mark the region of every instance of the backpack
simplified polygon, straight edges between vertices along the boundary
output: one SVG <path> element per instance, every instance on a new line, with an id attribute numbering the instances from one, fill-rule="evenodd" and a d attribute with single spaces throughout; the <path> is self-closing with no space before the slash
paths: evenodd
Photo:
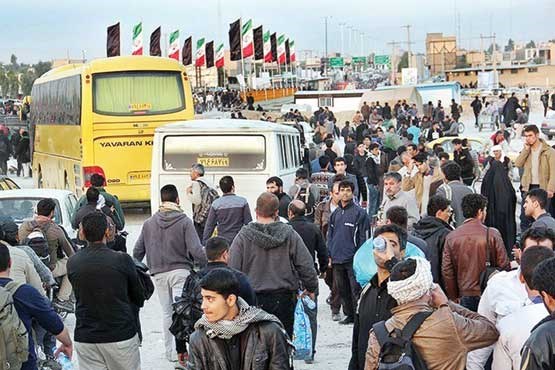
<path id="1" fill-rule="evenodd" d="M 0 370 L 13 370 L 20 369 L 22 364 L 27 361 L 29 355 L 28 338 L 28 333 L 23 323 L 20 319 L 14 305 L 13 299 L 13 295 L 22 284 L 11 281 L 4 287 L 0 287 Z"/>
<path id="2" fill-rule="evenodd" d="M 306 185 L 297 185 L 297 190 L 293 199 L 294 200 L 301 200 L 305 204 L 306 208 L 305 212 L 305 216 L 309 217 L 313 216 L 315 210 L 316 204 L 316 200 L 311 192 L 311 188 L 312 184 Z"/>
<path id="3" fill-rule="evenodd" d="M 45 224 L 45 226 L 43 229 L 36 221 L 32 221 L 31 225 L 33 230 L 27 236 L 22 245 L 30 246 L 37 255 L 42 262 L 48 267 L 50 264 L 50 250 L 47 238 L 46 237 L 46 231 L 48 230 L 50 223 Z"/>
<path id="4" fill-rule="evenodd" d="M 385 325 L 385 320 L 373 325 L 373 329 L 380 346 L 378 370 L 428 370 L 427 366 L 415 347 L 412 342 L 412 338 L 414 334 L 425 320 L 433 313 L 431 312 L 421 312 L 416 314 L 410 319 L 402 330 L 396 329 L 394 331 L 395 336 L 391 336 Z"/>
<path id="5" fill-rule="evenodd" d="M 202 317 L 203 312 L 201 308 L 202 302 L 201 288 L 199 283 L 202 277 L 198 272 L 191 270 L 184 284 L 181 297 L 173 304 L 172 324 L 168 330 L 179 340 L 188 342 L 191 334 L 195 331 L 194 326 L 196 322 Z"/>
<path id="6" fill-rule="evenodd" d="M 210 187 L 202 181 L 198 181 L 199 185 L 200 185 L 201 201 L 200 205 L 195 205 L 193 211 L 193 221 L 198 224 L 202 224 L 206 221 L 211 206 L 214 201 L 219 198 L 218 192 L 214 189 Z"/>

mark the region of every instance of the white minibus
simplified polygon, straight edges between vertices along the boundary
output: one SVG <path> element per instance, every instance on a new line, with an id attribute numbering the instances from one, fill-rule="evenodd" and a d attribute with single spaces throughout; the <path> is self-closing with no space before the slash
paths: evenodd
<path id="1" fill-rule="evenodd" d="M 167 184 L 173 184 L 178 188 L 181 205 L 187 215 L 192 216 L 192 207 L 185 194 L 187 187 L 191 185 L 190 170 L 193 163 L 202 163 L 205 168 L 204 180 L 216 188 L 221 195 L 218 184 L 221 177 L 228 175 L 234 178 L 236 194 L 247 198 L 254 220 L 254 213 L 257 197 L 266 190 L 266 180 L 272 176 L 278 176 L 283 180 L 285 193 L 294 183 L 296 170 L 301 166 L 302 157 L 299 132 L 294 127 L 262 121 L 230 119 L 207 119 L 178 122 L 158 127 L 155 131 L 152 154 L 151 201 L 151 212 L 155 213 L 160 207 L 160 188 Z"/>

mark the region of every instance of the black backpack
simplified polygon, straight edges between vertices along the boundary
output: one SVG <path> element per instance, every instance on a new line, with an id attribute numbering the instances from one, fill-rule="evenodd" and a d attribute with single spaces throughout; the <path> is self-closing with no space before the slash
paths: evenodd
<path id="1" fill-rule="evenodd" d="M 34 251 L 42 262 L 47 266 L 51 264 L 50 257 L 49 245 L 46 236 L 47 231 L 50 226 L 50 223 L 46 223 L 41 227 L 37 222 L 33 221 L 31 222 L 32 231 L 28 235 L 23 242 L 23 245 L 27 245 Z"/>
<path id="2" fill-rule="evenodd" d="M 182 295 L 173 305 L 172 323 L 169 329 L 170 332 L 179 340 L 188 342 L 190 336 L 194 331 L 194 325 L 202 316 L 203 312 L 201 307 L 202 303 L 202 298 L 200 285 L 199 283 L 202 277 L 198 272 L 191 270 L 189 275 L 186 280 L 183 287 Z"/>
<path id="3" fill-rule="evenodd" d="M 394 336 L 390 335 L 385 325 L 385 320 L 373 325 L 373 329 L 381 348 L 379 355 L 379 359 L 378 370 L 429 370 L 421 356 L 412 343 L 412 337 L 421 325 L 433 312 L 419 312 L 410 319 L 402 330 L 396 329 L 393 331 Z"/>

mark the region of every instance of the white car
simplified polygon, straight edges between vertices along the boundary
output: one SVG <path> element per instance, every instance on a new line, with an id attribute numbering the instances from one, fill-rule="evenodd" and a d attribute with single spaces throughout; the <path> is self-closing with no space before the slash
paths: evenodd
<path id="1" fill-rule="evenodd" d="M 71 215 L 78 202 L 78 199 L 75 194 L 68 190 L 46 189 L 20 189 L 16 190 L 5 190 L 0 192 L 0 215 L 12 217 L 18 226 L 26 220 L 32 219 L 36 212 L 36 206 L 41 199 L 48 198 L 52 198 L 56 203 L 54 221 L 65 229 L 70 238 L 76 238 L 76 232 L 71 225 Z"/>

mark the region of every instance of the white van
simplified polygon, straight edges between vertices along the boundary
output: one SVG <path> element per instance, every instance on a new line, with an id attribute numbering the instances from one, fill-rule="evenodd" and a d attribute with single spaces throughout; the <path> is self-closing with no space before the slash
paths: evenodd
<path id="1" fill-rule="evenodd" d="M 178 122 L 159 127 L 155 131 L 152 155 L 151 200 L 151 210 L 154 214 L 160 207 L 160 190 L 164 185 L 173 184 L 177 187 L 182 207 L 187 215 L 192 216 L 192 207 L 185 194 L 186 188 L 191 185 L 190 170 L 193 163 L 202 163 L 205 167 L 205 180 L 218 190 L 219 179 L 226 175 L 232 176 L 235 183 L 236 194 L 247 198 L 254 219 L 254 212 L 257 197 L 266 190 L 266 180 L 272 176 L 278 176 L 283 180 L 285 193 L 293 185 L 296 171 L 301 165 L 302 158 L 299 133 L 297 129 L 284 125 L 260 121 L 229 119 L 207 119 Z"/>

